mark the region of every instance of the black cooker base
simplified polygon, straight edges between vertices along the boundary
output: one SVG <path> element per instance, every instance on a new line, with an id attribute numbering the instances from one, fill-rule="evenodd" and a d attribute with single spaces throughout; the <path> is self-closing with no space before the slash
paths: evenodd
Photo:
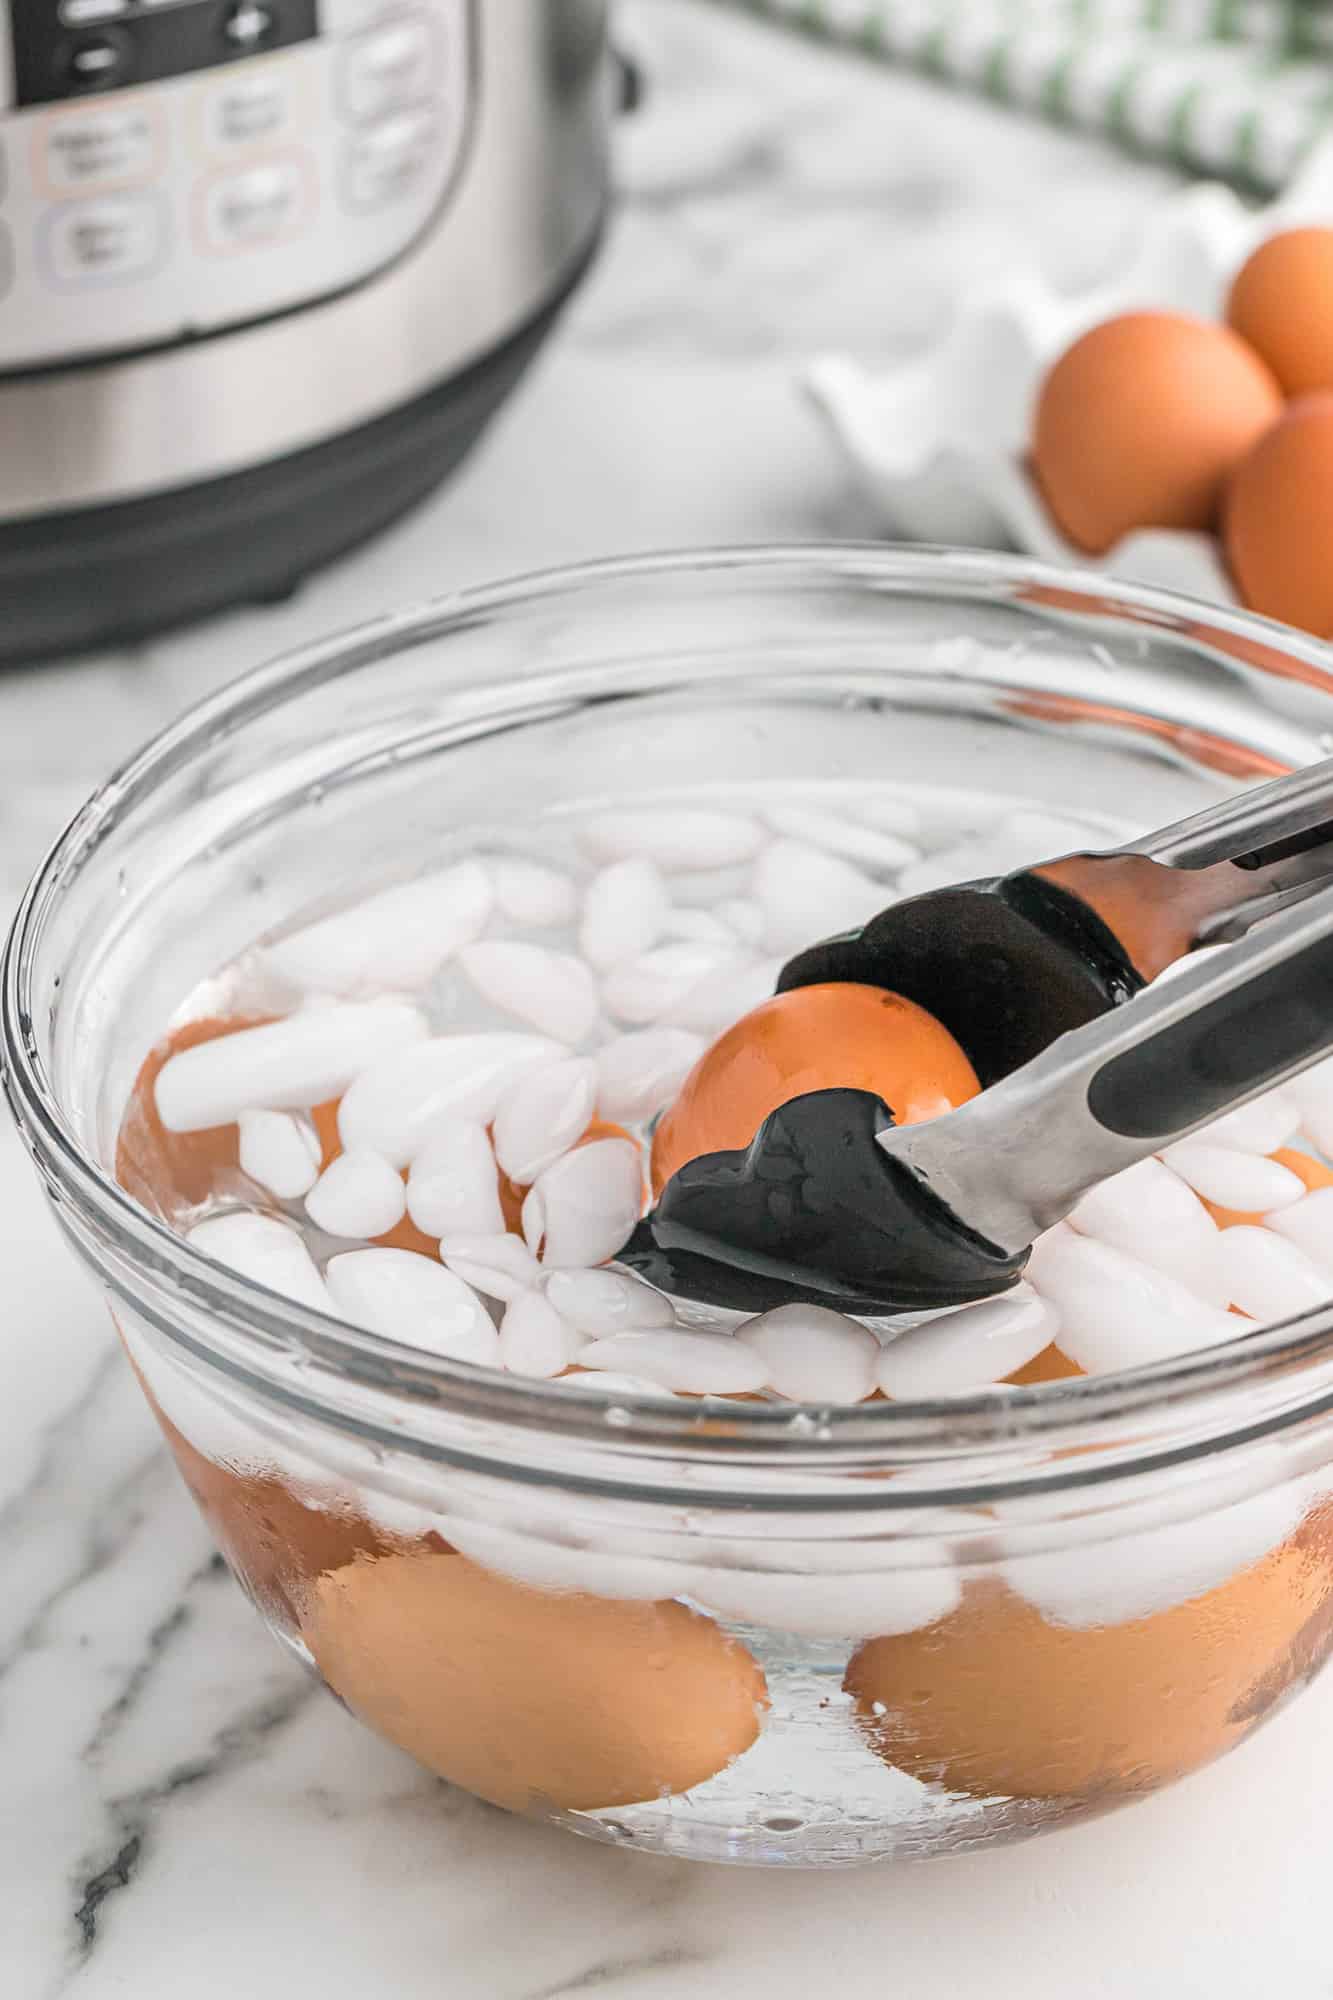
<path id="1" fill-rule="evenodd" d="M 17 666 L 51 655 L 124 644 L 221 609 L 288 596 L 304 578 L 385 527 L 425 496 L 461 462 L 532 359 L 582 273 L 586 258 L 557 296 L 513 337 L 440 386 L 374 421 L 310 448 L 216 480 L 113 505 L 51 514 L 0 528 L 0 663 Z"/>

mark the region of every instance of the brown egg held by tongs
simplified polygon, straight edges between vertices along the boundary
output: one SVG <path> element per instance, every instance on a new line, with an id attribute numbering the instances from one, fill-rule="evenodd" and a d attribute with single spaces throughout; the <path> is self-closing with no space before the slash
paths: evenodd
<path id="1" fill-rule="evenodd" d="M 743 1149 L 698 1154 L 677 1167 L 621 1259 L 668 1290 L 742 1310 L 795 1298 L 862 1312 L 921 1310 L 994 1295 L 1016 1281 L 1034 1237 L 1068 1212 L 1090 1186 L 1301 1070 L 1333 1045 L 1333 760 L 1241 795 L 1112 853 L 1073 855 L 1004 877 L 930 892 L 890 907 L 857 933 L 811 947 L 785 967 L 778 990 L 878 987 L 908 998 L 945 1026 L 969 1058 L 985 1088 L 940 1117 L 903 1125 L 880 1096 L 863 1089 L 810 1089 L 771 1111 Z M 1237 941 L 1151 992 L 1145 983 L 1202 943 Z"/>

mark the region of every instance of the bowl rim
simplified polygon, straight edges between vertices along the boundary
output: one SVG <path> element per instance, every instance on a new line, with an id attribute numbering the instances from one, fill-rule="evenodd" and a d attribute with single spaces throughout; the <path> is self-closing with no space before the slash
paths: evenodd
<path id="1" fill-rule="evenodd" d="M 1333 647 L 1261 616 L 1106 576 L 993 553 L 851 541 L 686 548 L 555 566 L 475 585 L 341 629 L 252 668 L 188 708 L 140 747 L 97 788 L 47 849 L 18 904 L 0 961 L 0 1079 L 40 1178 L 64 1211 L 68 1233 L 114 1241 L 132 1268 L 204 1308 L 220 1340 L 202 1344 L 160 1313 L 146 1312 L 161 1333 L 272 1399 L 366 1434 L 376 1427 L 349 1417 L 338 1385 L 365 1386 L 523 1429 L 655 1452 L 769 1458 L 811 1465 L 916 1451 L 1006 1450 L 1087 1437 L 1136 1416 L 1161 1416 L 1206 1396 L 1234 1402 L 1257 1381 L 1280 1385 L 1333 1358 L 1333 1303 L 1214 1347 L 1137 1368 L 1022 1387 L 993 1386 L 952 1396 L 820 1408 L 816 1435 L 792 1433 L 793 1414 L 814 1406 L 638 1396 L 536 1380 L 424 1353 L 292 1301 L 219 1264 L 139 1205 L 83 1146 L 44 1071 L 27 1009 L 27 992 L 46 917 L 81 858 L 110 833 L 126 802 L 209 746 L 294 696 L 396 648 L 439 636 L 481 617 L 566 599 L 590 588 L 686 573 L 850 583 L 896 591 L 1014 599 L 1042 590 L 1189 635 L 1204 617 L 1208 634 L 1256 644 L 1333 688 Z M 1299 1397 L 1295 1416 L 1333 1407 L 1333 1366 Z M 296 1395 L 283 1385 L 275 1354 L 319 1362 Z M 1268 1434 L 1277 1424 L 1248 1425 L 1239 1410 L 1227 1440 Z M 144 1296 L 102 1272 L 103 1281 L 143 1314 Z M 608 1434 L 607 1408 L 631 1413 L 633 1426 Z M 400 1419 L 382 1434 L 411 1449 Z M 525 676 L 495 683 L 498 690 L 537 684 Z"/>

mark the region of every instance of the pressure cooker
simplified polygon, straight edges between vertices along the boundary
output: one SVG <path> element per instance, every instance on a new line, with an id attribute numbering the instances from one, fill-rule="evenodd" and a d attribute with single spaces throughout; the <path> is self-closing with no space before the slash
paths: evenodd
<path id="1" fill-rule="evenodd" d="M 603 221 L 612 76 L 604 0 L 0 0 L 0 346 L 0 657 L 10 660 L 132 637 L 227 604 L 275 595 L 402 513 L 458 462 L 524 368 L 590 259 Z"/>

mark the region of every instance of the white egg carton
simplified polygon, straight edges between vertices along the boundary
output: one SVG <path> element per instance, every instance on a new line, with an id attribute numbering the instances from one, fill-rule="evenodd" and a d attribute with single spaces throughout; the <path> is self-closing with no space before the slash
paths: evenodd
<path id="1" fill-rule="evenodd" d="M 1124 272 L 1094 290 L 1063 298 L 1035 275 L 998 285 L 977 296 L 927 359 L 889 371 L 873 372 L 839 356 L 820 358 L 806 370 L 804 385 L 890 533 L 899 539 L 1022 550 L 1133 581 L 1170 587 L 1210 601 L 1234 604 L 1236 597 L 1214 537 L 1203 533 L 1153 529 L 1134 532 L 1095 562 L 1065 539 L 1053 522 L 1027 468 L 1027 446 L 1036 394 L 1048 366 L 1078 336 L 1109 316 L 1135 309 L 1164 309 L 1219 320 L 1234 273 L 1258 243 L 1281 230 L 1310 222 L 1333 222 L 1333 140 L 1318 146 L 1288 190 L 1273 204 L 1255 210 L 1223 184 L 1198 183 L 1164 203 L 1146 230 L 1138 254 Z"/>

